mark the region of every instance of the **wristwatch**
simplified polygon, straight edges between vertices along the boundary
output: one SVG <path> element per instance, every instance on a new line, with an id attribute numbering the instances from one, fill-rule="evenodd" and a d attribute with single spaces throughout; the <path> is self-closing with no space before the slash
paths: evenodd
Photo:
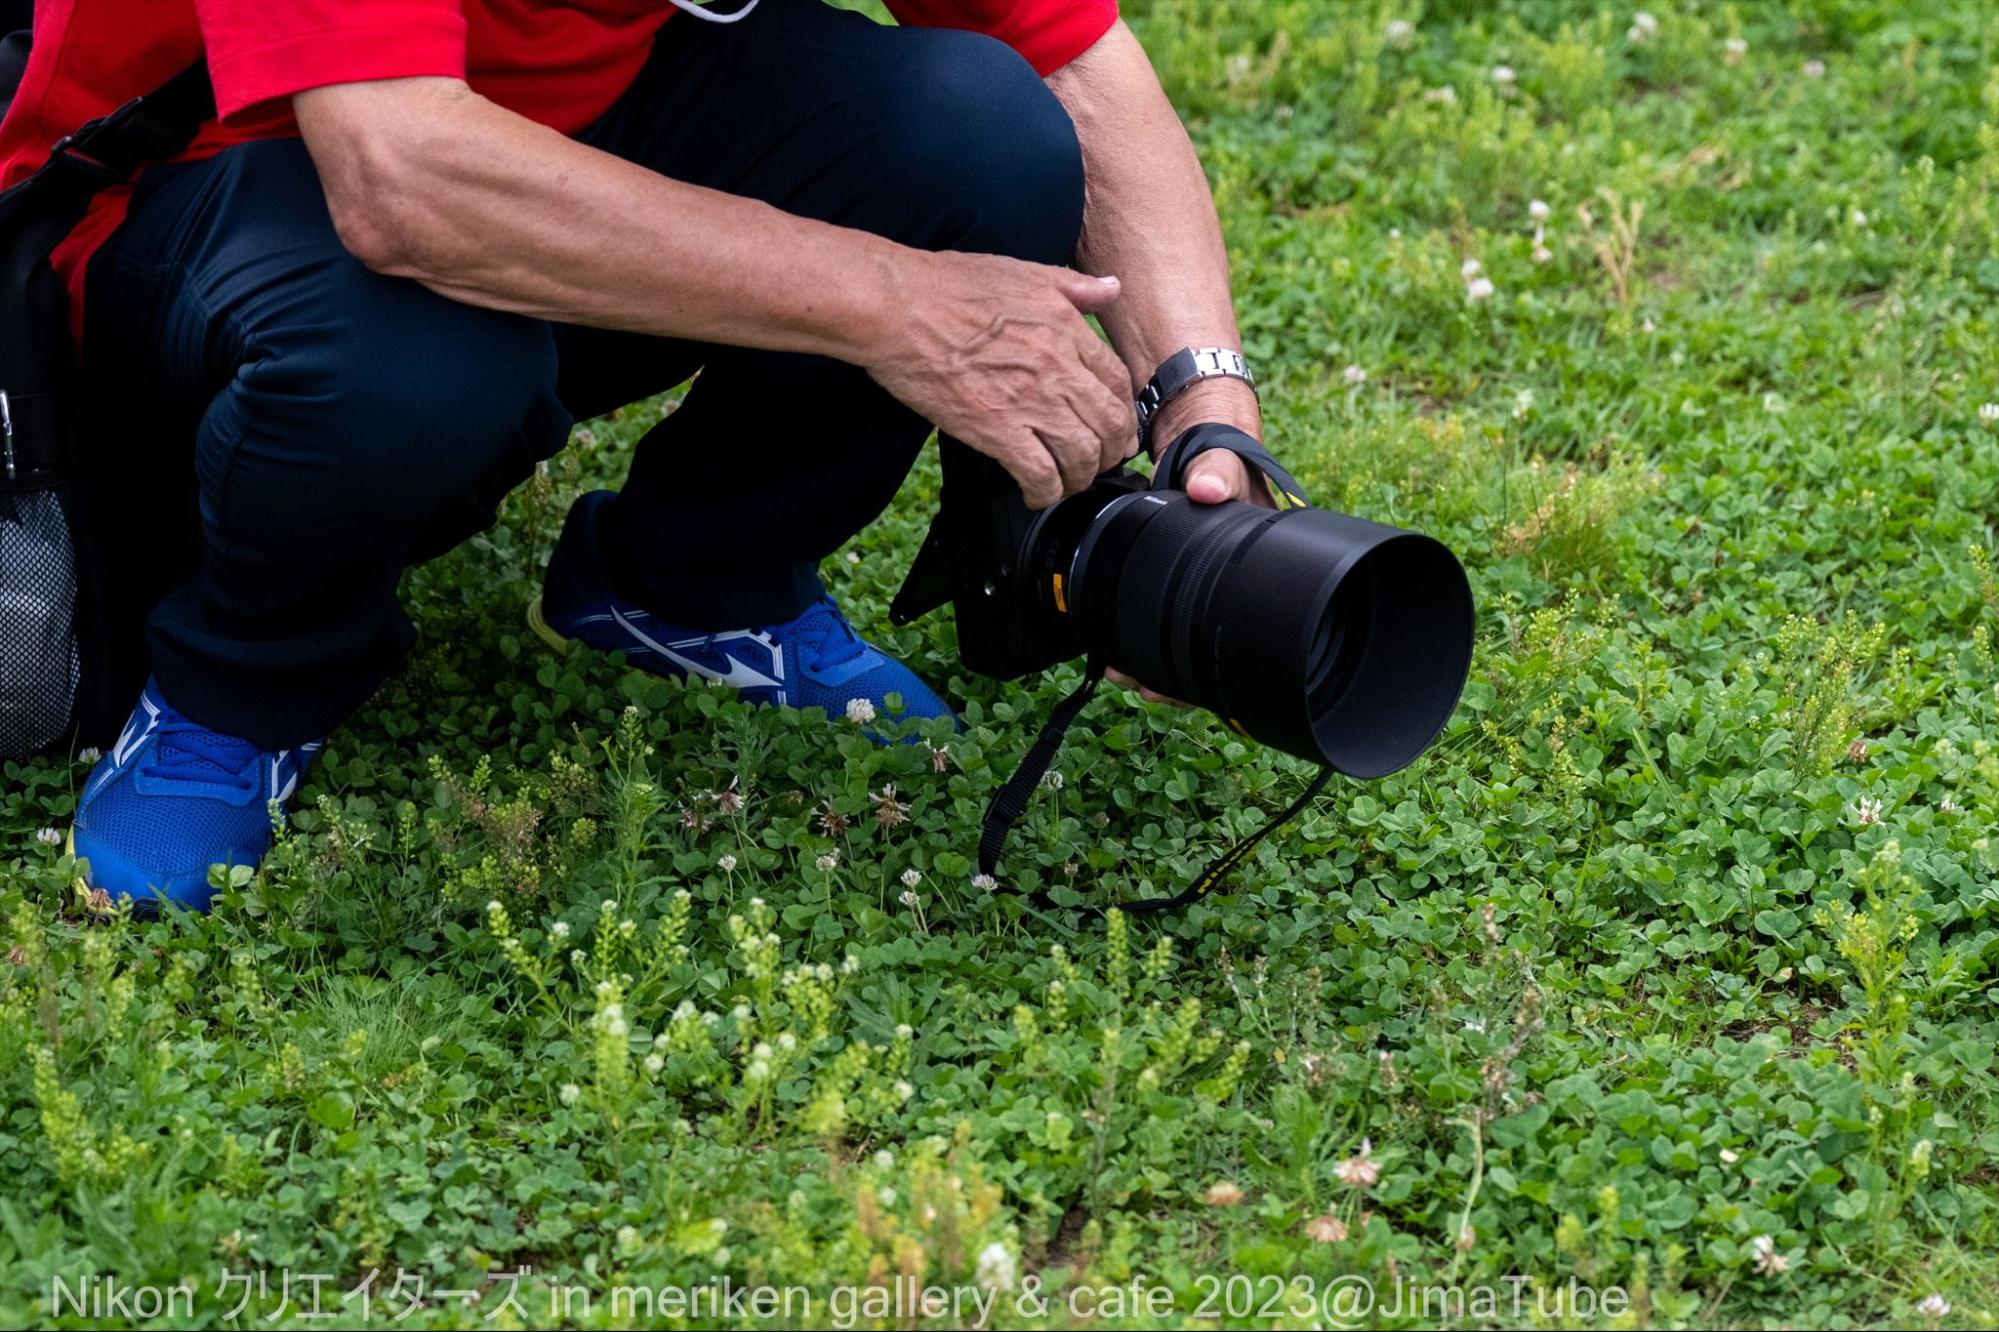
<path id="1" fill-rule="evenodd" d="M 1195 383 L 1205 379 L 1223 377 L 1240 379 L 1255 389 L 1255 379 L 1241 353 L 1229 348 L 1190 348 L 1175 353 L 1158 368 L 1135 400 L 1138 425 L 1138 441 L 1141 449 L 1148 451 L 1153 419 L 1162 407 Z"/>

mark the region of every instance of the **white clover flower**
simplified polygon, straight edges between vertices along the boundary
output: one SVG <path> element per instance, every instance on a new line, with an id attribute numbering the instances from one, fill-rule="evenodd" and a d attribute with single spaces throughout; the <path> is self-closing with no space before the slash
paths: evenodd
<path id="1" fill-rule="evenodd" d="M 841 966 L 841 970 L 843 974 L 851 975 L 857 973 L 862 966 L 858 955 L 850 953 L 844 956 Z"/>
<path id="2" fill-rule="evenodd" d="M 1484 272 L 1482 262 L 1474 257 L 1467 257 L 1461 264 L 1461 276 L 1467 283 L 1480 276 Z"/>
<path id="3" fill-rule="evenodd" d="M 601 912 L 606 915 L 615 915 L 618 909 L 618 904 L 616 899 L 607 898 L 601 903 L 600 908 Z"/>
<path id="4" fill-rule="evenodd" d="M 766 1059 L 753 1059 L 747 1066 L 744 1074 L 746 1082 L 754 1084 L 759 1084 L 767 1080 L 771 1074 L 771 1067 Z"/>
<path id="5" fill-rule="evenodd" d="M 1726 63 L 1732 65 L 1738 65 L 1742 63 L 1748 49 L 1746 41 L 1738 36 L 1727 40 L 1724 44 L 1724 58 Z"/>
<path id="6" fill-rule="evenodd" d="M 1406 19 L 1392 19 L 1384 27 L 1384 41 L 1387 46 L 1399 50 L 1408 49 L 1413 43 L 1415 32 L 1414 25 Z"/>
<path id="7" fill-rule="evenodd" d="M 1008 1291 L 1013 1288 L 1017 1275 L 1016 1262 L 1011 1252 L 1003 1243 L 996 1241 L 989 1244 L 978 1254 L 975 1265 L 975 1277 L 979 1284 L 987 1290 L 998 1291 Z"/>
<path id="8" fill-rule="evenodd" d="M 1343 373 L 1343 380 L 1347 385 L 1355 387 L 1363 385 L 1367 379 L 1367 371 L 1358 364 L 1348 364 Z"/>
<path id="9" fill-rule="evenodd" d="M 915 1090 L 912 1084 L 905 1080 L 897 1080 L 894 1084 L 894 1091 L 899 1101 L 907 1102 L 914 1096 Z"/>
<path id="10" fill-rule="evenodd" d="M 1538 225 L 1543 224 L 1550 220 L 1552 213 L 1550 205 L 1542 199 L 1536 198 L 1530 201 L 1528 208 L 1530 220 Z"/>
<path id="11" fill-rule="evenodd" d="M 560 1088 L 558 1095 L 562 1104 L 566 1106 L 574 1106 L 581 1098 L 581 1089 L 576 1083 L 563 1083 Z"/>
<path id="12" fill-rule="evenodd" d="M 1789 1269 L 1790 1261 L 1788 1257 L 1776 1251 L 1774 1238 L 1766 1234 L 1754 1237 L 1749 1247 L 1758 1273 L 1765 1276 L 1780 1275 Z"/>
<path id="13" fill-rule="evenodd" d="M 845 559 L 851 565 L 856 565 L 860 563 L 860 556 L 858 552 L 849 550 L 846 554 Z"/>
<path id="14" fill-rule="evenodd" d="M 1658 20 L 1646 11 L 1639 11 L 1633 15 L 1633 21 L 1626 36 L 1633 42 L 1641 44 L 1647 42 L 1658 33 Z"/>
<path id="15" fill-rule="evenodd" d="M 1364 1138 L 1357 1153 L 1353 1156 L 1339 1162 L 1334 1169 L 1335 1176 L 1349 1186 L 1361 1189 L 1373 1187 L 1380 1180 L 1380 1164 L 1372 1159 L 1371 1139 Z"/>
<path id="16" fill-rule="evenodd" d="M 895 1029 L 895 1035 L 898 1040 L 907 1041 L 913 1039 L 914 1032 L 910 1024 L 900 1022 Z"/>
<path id="17" fill-rule="evenodd" d="M 718 858 L 717 866 L 726 873 L 733 873 L 737 866 L 737 858 L 732 854 L 726 854 Z"/>
<path id="18" fill-rule="evenodd" d="M 1454 87 L 1450 85 L 1443 85 L 1427 90 L 1423 96 L 1426 103 L 1438 105 L 1455 105 L 1457 98 Z"/>
<path id="19" fill-rule="evenodd" d="M 1807 61 L 1803 67 L 1804 76 L 1811 79 L 1821 79 L 1826 74 L 1827 68 L 1823 61 L 1816 59 L 1812 59 Z"/>
<path id="20" fill-rule="evenodd" d="M 1947 815 L 1958 813 L 1958 808 L 1952 798 L 1947 795 L 1941 798 L 1937 807 L 1940 813 Z"/>
<path id="21" fill-rule="evenodd" d="M 1516 81 L 1517 75 L 1513 68 L 1508 65 L 1500 64 L 1492 67 L 1490 73 L 1491 81 L 1503 91 L 1511 89 Z"/>
<path id="22" fill-rule="evenodd" d="M 585 952 L 579 948 L 571 951 L 569 955 L 569 959 L 572 965 L 580 969 L 587 960 L 587 956 Z"/>
<path id="23" fill-rule="evenodd" d="M 1999 402 L 1985 402 L 1978 408 L 1978 418 L 1981 423 L 1988 426 L 1999 424 Z"/>
<path id="24" fill-rule="evenodd" d="M 1538 265 L 1544 265 L 1552 260 L 1553 256 L 1551 251 L 1544 245 L 1537 245 L 1531 254 L 1532 262 Z"/>
<path id="25" fill-rule="evenodd" d="M 1881 800 L 1859 797 L 1848 806 L 1848 813 L 1858 827 L 1866 827 L 1879 823 L 1882 811 L 1882 804 Z"/>
<path id="26" fill-rule="evenodd" d="M 1938 1320 L 1948 1315 L 1952 1306 L 1939 1294 L 1933 1293 L 1920 1300 L 1916 1307 L 1918 1312 L 1933 1320 Z"/>
<path id="27" fill-rule="evenodd" d="M 1467 299 L 1474 303 L 1480 303 L 1492 297 L 1496 290 L 1489 278 L 1479 277 L 1472 280 L 1467 284 L 1466 293 Z"/>
<path id="28" fill-rule="evenodd" d="M 906 890 L 899 895 L 898 900 L 904 906 L 913 909 L 919 905 L 920 899 L 913 890 Z"/>
<path id="29" fill-rule="evenodd" d="M 1856 207 L 1849 212 L 1849 224 L 1857 229 L 1865 229 L 1869 224 L 1869 218 L 1865 211 Z"/>
<path id="30" fill-rule="evenodd" d="M 996 878 L 992 874 L 981 873 L 973 876 L 971 882 L 973 887 L 980 891 L 989 893 L 996 891 L 998 886 Z"/>
<path id="31" fill-rule="evenodd" d="M 818 856 L 815 861 L 816 868 L 823 873 L 829 873 L 836 869 L 839 863 L 839 855 L 837 851 L 829 851 Z"/>
<path id="32" fill-rule="evenodd" d="M 914 889 L 922 880 L 922 874 L 913 867 L 904 870 L 899 879 L 907 888 Z"/>
<path id="33" fill-rule="evenodd" d="M 657 1075 L 663 1070 L 665 1061 L 662 1054 L 655 1052 L 647 1055 L 643 1061 L 646 1071 L 650 1074 Z"/>
<path id="34" fill-rule="evenodd" d="M 62 844 L 65 840 L 64 835 L 60 830 L 54 827 L 44 827 L 36 833 L 37 842 L 48 847 L 54 847 Z M 493 906 L 497 908 L 498 904 L 494 902 Z"/>
<path id="35" fill-rule="evenodd" d="M 768 1061 L 774 1053 L 772 1048 L 767 1042 L 760 1042 L 753 1047 L 752 1054 L 753 1058 Z"/>
<path id="36" fill-rule="evenodd" d="M 777 1047 L 787 1053 L 795 1050 L 798 1042 L 796 1037 L 791 1031 L 784 1031 L 777 1036 Z"/>
<path id="37" fill-rule="evenodd" d="M 739 1024 L 747 1023 L 751 1016 L 751 1009 L 747 1003 L 738 1003 L 731 1010 L 730 1017 Z"/>
<path id="38" fill-rule="evenodd" d="M 639 1242 L 639 1232 L 634 1226 L 626 1225 L 619 1228 L 616 1234 L 616 1238 L 620 1247 L 627 1250 L 636 1248 Z"/>
<path id="39" fill-rule="evenodd" d="M 894 1206 L 898 1196 L 894 1188 L 884 1185 L 877 1192 L 877 1198 L 881 1205 L 886 1208 Z"/>
<path id="40" fill-rule="evenodd" d="M 80 762 L 94 764 L 102 758 L 102 750 L 95 746 L 89 746 L 81 750 L 77 756 Z"/>
<path id="41" fill-rule="evenodd" d="M 1734 1165 L 1739 1159 L 1739 1155 L 1731 1149 L 1724 1149 L 1720 1150 L 1719 1157 L 1720 1161 L 1726 1165 Z"/>
<path id="42" fill-rule="evenodd" d="M 550 925 L 550 936 L 552 940 L 558 943 L 567 939 L 572 931 L 568 922 L 559 920 Z"/>
<path id="43" fill-rule="evenodd" d="M 876 717 L 876 711 L 871 700 L 865 697 L 856 697 L 848 701 L 845 711 L 848 721 L 857 725 L 865 724 L 874 721 Z"/>

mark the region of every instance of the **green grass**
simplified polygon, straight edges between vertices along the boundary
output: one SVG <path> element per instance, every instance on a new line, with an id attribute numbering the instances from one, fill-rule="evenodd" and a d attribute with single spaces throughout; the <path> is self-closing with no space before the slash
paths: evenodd
<path id="1" fill-rule="evenodd" d="M 1999 667 L 1999 428 L 1979 416 L 1999 392 L 1995 15 L 1972 3 L 1654 4 L 1657 32 L 1635 41 L 1626 8 L 1241 2 L 1131 6 L 1216 182 L 1274 445 L 1323 503 L 1438 534 L 1466 557 L 1482 611 L 1471 686 L 1436 750 L 1390 780 L 1346 784 L 1256 854 L 1226 895 L 1165 918 L 1034 912 L 969 885 L 982 803 L 1077 672 L 1005 689 L 957 669 L 948 616 L 894 630 L 884 611 L 935 501 L 931 464 L 828 574 L 858 622 L 965 703 L 966 732 L 881 751 L 844 721 L 767 713 L 536 645 L 519 614 L 570 495 L 614 478 L 657 403 L 592 424 L 485 536 L 407 580 L 422 639 L 407 668 L 335 737 L 266 872 L 236 876 L 212 918 L 87 926 L 39 829 L 65 826 L 85 764 L 8 764 L 0 807 L 0 895 L 13 943 L 0 993 L 0 1318 L 46 1323 L 50 1277 L 196 1286 L 196 1321 L 300 1320 L 317 1273 L 325 1309 L 375 1271 L 375 1316 L 431 1325 L 485 1326 L 518 1268 L 524 1321 L 546 1321 L 552 1284 L 575 1288 L 564 1321 L 609 1324 L 612 1286 L 800 1285 L 817 1299 L 909 1277 L 950 1289 L 1018 1273 L 987 1325 L 1068 1324 L 1071 1292 L 1162 1291 L 1107 1325 L 1190 1323 L 1205 1299 L 1229 1326 L 1333 1325 L 1304 1298 L 1346 1276 L 1376 1283 L 1383 1325 L 1437 1322 L 1387 1311 L 1396 1285 L 1459 1290 L 1470 1324 L 1933 1326 L 1918 1301 L 1940 1294 L 1951 1326 L 1999 1321 L 1999 1097 L 1991 961 L 1999 949 Z M 1013 875 L 1074 904 L 1171 892 L 1308 776 L 1212 721 L 1116 697 L 1097 702 L 1015 838 Z M 1615 1286 L 1632 1304 L 1613 1318 L 1577 1300 Z M 1497 293 L 1467 300 L 1468 257 Z M 1538 263 L 1531 200 L 1550 207 Z"/>

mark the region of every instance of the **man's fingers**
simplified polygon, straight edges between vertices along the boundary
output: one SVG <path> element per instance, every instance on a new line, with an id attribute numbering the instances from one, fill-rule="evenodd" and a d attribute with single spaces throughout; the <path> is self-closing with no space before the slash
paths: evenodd
<path id="1" fill-rule="evenodd" d="M 1025 440 L 995 455 L 1020 487 L 1025 502 L 1033 509 L 1047 508 L 1061 499 L 1065 493 L 1064 479 L 1054 455 L 1036 434 L 1030 433 Z"/>
<path id="2" fill-rule="evenodd" d="M 1086 345 L 1081 349 L 1083 360 L 1103 389 L 1095 412 L 1090 418 L 1102 443 L 1100 470 L 1106 470 L 1137 452 L 1137 422 L 1131 395 L 1129 375 L 1123 363 L 1107 345 L 1086 331 Z"/>
<path id="3" fill-rule="evenodd" d="M 1037 430 L 1037 434 L 1059 471 L 1064 496 L 1077 493 L 1089 486 L 1098 474 L 1097 463 L 1099 447 L 1096 437 L 1079 418 L 1073 417 L 1054 430 Z"/>
<path id="4" fill-rule="evenodd" d="M 1107 668 L 1105 677 L 1113 683 L 1137 691 L 1144 700 L 1182 708 L 1191 708 L 1192 704 L 1159 693 L 1142 684 L 1132 677 L 1114 668 Z"/>
<path id="5" fill-rule="evenodd" d="M 1196 503 L 1213 504 L 1231 500 L 1244 500 L 1266 507 L 1274 507 L 1267 488 L 1238 455 L 1217 447 L 1199 455 L 1187 467 L 1183 489 Z"/>
<path id="6" fill-rule="evenodd" d="M 1099 313 L 1107 309 L 1116 301 L 1121 291 L 1119 280 L 1113 276 L 1098 277 L 1068 269 L 1051 268 L 1059 291 L 1081 312 L 1087 314 Z"/>

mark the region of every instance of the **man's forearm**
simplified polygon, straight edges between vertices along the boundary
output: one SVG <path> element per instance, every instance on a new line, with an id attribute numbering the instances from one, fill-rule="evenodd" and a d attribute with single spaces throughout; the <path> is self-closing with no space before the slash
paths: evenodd
<path id="1" fill-rule="evenodd" d="M 457 300 L 558 321 L 712 342 L 826 354 L 857 362 L 889 314 L 884 301 L 898 245 L 863 232 L 807 220 L 755 201 L 673 180 L 583 146 L 495 106 L 451 79 L 408 80 L 404 96 L 387 101 L 380 86 L 350 85 L 301 94 L 294 102 L 348 248 L 382 272 L 419 281 Z M 393 113 L 406 131 L 392 136 L 358 120 Z M 436 126 L 432 134 L 410 136 L 408 124 Z"/>
<path id="2" fill-rule="evenodd" d="M 1087 51 L 1047 80 L 1075 123 L 1084 158 L 1088 192 L 1078 264 L 1091 273 L 1117 275 L 1123 296 L 1099 318 L 1131 373 L 1135 392 L 1167 357 L 1186 346 L 1241 346 L 1229 289 L 1227 257 L 1209 188 L 1192 146 L 1138 42 L 1120 21 Z M 1261 434 L 1255 394 L 1238 380 L 1214 380 L 1195 385 L 1160 413 L 1153 438 L 1155 447 L 1195 420 L 1219 421 Z"/>

